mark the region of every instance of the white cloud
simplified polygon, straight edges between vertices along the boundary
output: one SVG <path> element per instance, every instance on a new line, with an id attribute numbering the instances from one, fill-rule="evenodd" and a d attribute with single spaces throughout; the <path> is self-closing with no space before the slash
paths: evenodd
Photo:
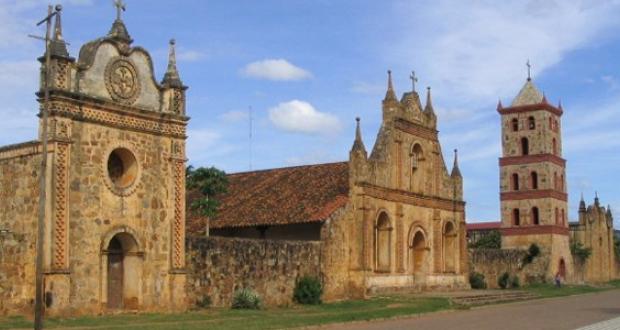
<path id="1" fill-rule="evenodd" d="M 292 81 L 308 79 L 312 77 L 311 73 L 303 69 L 292 64 L 284 59 L 265 59 L 265 60 L 253 62 L 246 65 L 241 71 L 244 76 L 253 78 L 280 81 Z"/>
<path id="2" fill-rule="evenodd" d="M 332 134 L 339 131 L 341 127 L 340 123 L 337 117 L 331 114 L 317 111 L 310 103 L 298 100 L 293 100 L 287 102 L 281 103 L 275 107 L 269 109 L 269 118 L 274 125 L 279 128 L 291 132 L 296 132 L 308 134 Z"/>
<path id="3" fill-rule="evenodd" d="M 199 51 L 193 50 L 183 49 L 181 49 L 177 51 L 176 56 L 178 61 L 191 62 L 198 61 L 204 58 L 205 54 Z"/>
<path id="4" fill-rule="evenodd" d="M 248 111 L 234 110 L 233 111 L 229 111 L 220 115 L 219 118 L 224 121 L 227 122 L 232 122 L 230 123 L 237 122 L 246 121 L 249 119 L 249 115 Z"/>
<path id="5" fill-rule="evenodd" d="M 617 1 L 564 1 L 542 0 L 520 1 L 474 1 L 440 0 L 430 2 L 426 5 L 417 2 L 406 2 L 400 10 L 407 17 L 404 36 L 399 36 L 402 43 L 392 55 L 404 63 L 410 63 L 412 58 L 423 65 L 420 74 L 442 90 L 449 90 L 456 100 L 483 102 L 487 104 L 498 96 L 513 96 L 526 77 L 525 61 L 531 59 L 534 78 L 541 72 L 560 62 L 566 53 L 596 41 L 607 28 L 619 25 L 620 8 Z"/>

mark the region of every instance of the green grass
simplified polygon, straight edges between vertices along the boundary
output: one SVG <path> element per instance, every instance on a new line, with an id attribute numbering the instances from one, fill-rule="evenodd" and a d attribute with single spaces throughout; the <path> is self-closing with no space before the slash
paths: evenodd
<path id="1" fill-rule="evenodd" d="M 596 287 L 584 285 L 563 285 L 559 288 L 552 284 L 535 284 L 524 287 L 523 286 L 523 290 L 536 294 L 542 298 L 557 297 L 575 295 L 603 291 L 607 289 L 603 287 Z"/>
<path id="2" fill-rule="evenodd" d="M 47 319 L 46 328 L 136 329 L 146 329 L 150 330 L 163 329 L 279 329 L 339 322 L 360 321 L 432 312 L 451 308 L 448 299 L 442 298 L 416 298 L 409 296 L 390 296 L 388 297 L 378 297 L 367 300 L 358 300 L 312 306 L 296 306 L 288 308 L 278 308 L 255 311 L 249 310 L 236 310 L 217 308 L 179 314 L 152 314 L 124 315 L 97 317 L 86 317 L 71 319 Z M 22 318 L 0 318 L 0 329 L 29 328 L 32 323 Z"/>

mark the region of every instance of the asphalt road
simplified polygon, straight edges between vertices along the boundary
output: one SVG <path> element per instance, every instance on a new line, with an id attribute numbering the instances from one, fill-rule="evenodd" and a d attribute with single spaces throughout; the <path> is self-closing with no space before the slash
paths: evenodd
<path id="1" fill-rule="evenodd" d="M 497 329 L 504 330 L 532 330 L 536 329 L 555 330 L 575 329 L 603 321 L 620 317 L 620 290 L 614 290 L 594 294 L 537 300 L 475 308 L 470 310 L 425 315 L 416 318 L 338 325 L 322 328 L 323 329 L 343 330 L 347 329 L 364 330 L 408 329 L 441 330 L 451 329 L 464 330 Z"/>

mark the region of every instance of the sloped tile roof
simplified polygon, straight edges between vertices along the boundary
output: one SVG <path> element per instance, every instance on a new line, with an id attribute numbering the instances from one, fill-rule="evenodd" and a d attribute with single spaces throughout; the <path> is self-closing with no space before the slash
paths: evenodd
<path id="1" fill-rule="evenodd" d="M 488 230 L 499 229 L 501 226 L 501 222 L 481 222 L 477 223 L 467 223 L 466 226 L 467 230 Z"/>
<path id="2" fill-rule="evenodd" d="M 282 168 L 232 174 L 227 176 L 229 180 L 228 192 L 219 197 L 220 205 L 216 218 L 212 219 L 209 228 L 241 227 L 265 225 L 280 225 L 324 221 L 335 211 L 347 203 L 349 189 L 348 162 L 333 163 Z M 201 232 L 205 227 L 206 219 L 193 215 L 188 211 L 187 232 Z M 187 205 L 190 205 L 196 194 L 189 192 Z"/>
<path id="3" fill-rule="evenodd" d="M 541 103 L 543 100 L 543 95 L 536 87 L 531 80 L 527 80 L 527 81 L 513 101 L 511 105 L 512 107 L 519 106 L 537 104 Z"/>

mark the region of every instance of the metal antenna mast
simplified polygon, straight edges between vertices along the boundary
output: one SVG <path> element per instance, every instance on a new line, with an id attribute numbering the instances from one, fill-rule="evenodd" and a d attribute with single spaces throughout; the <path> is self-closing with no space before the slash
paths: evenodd
<path id="1" fill-rule="evenodd" d="M 58 15 L 62 8 L 59 4 L 53 7 L 49 4 L 47 16 L 36 25 L 39 26 L 46 22 L 45 50 L 45 68 L 44 91 L 44 101 L 41 109 L 42 121 L 42 151 L 41 170 L 39 184 L 39 210 L 37 227 L 36 254 L 35 306 L 34 311 L 35 316 L 34 329 L 37 330 L 43 329 L 44 308 L 43 299 L 44 290 L 43 271 L 43 265 L 45 221 L 46 216 L 45 212 L 46 208 L 46 184 L 48 132 L 49 101 L 50 93 L 49 89 L 50 83 L 50 69 L 51 53 L 50 48 L 52 18 Z"/>
<path id="2" fill-rule="evenodd" d="M 252 145 L 253 131 L 252 133 L 253 126 L 252 107 L 253 106 L 249 106 L 249 169 L 251 172 L 252 168 Z"/>

